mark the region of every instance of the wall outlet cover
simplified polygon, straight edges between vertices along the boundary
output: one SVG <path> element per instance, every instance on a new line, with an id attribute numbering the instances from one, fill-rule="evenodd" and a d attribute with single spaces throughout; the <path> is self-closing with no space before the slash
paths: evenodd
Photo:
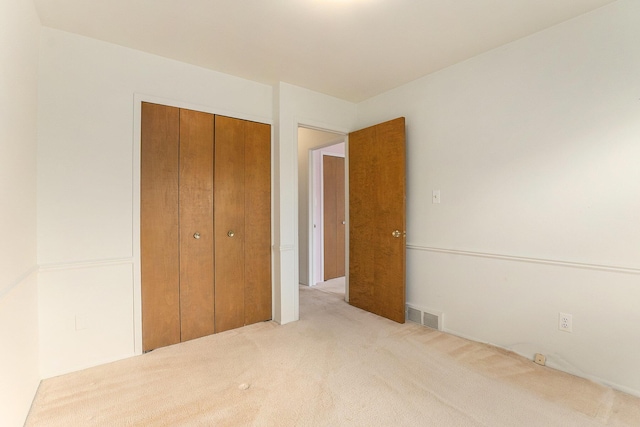
<path id="1" fill-rule="evenodd" d="M 571 333 L 572 331 L 572 315 L 567 313 L 561 313 L 563 312 L 559 313 L 559 322 L 558 327 L 560 331 L 562 331 Z"/>

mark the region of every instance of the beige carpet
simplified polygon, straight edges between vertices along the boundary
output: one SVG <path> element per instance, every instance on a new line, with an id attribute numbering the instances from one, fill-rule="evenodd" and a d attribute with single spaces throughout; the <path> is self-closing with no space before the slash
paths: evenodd
<path id="1" fill-rule="evenodd" d="M 400 325 L 349 306 L 337 295 L 302 286 L 300 290 L 301 321 L 281 326 L 267 322 L 157 350 L 145 355 L 42 381 L 26 426 L 410 426 L 640 426 L 640 399 L 610 389 L 533 363 L 511 353 L 411 324 Z"/>
<path id="2" fill-rule="evenodd" d="M 339 277 L 315 284 L 312 288 L 313 289 L 325 292 L 332 293 L 342 296 L 343 299 L 345 295 L 345 276 Z"/>

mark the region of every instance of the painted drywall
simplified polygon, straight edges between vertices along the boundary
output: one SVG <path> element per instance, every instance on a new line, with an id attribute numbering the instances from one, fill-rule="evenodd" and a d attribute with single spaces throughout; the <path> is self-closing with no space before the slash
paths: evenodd
<path id="1" fill-rule="evenodd" d="M 16 280 L 35 267 L 36 241 L 36 142 L 38 45 L 40 26 L 38 18 L 30 1 L 22 0 L 0 3 L 0 36 L 4 42 L 0 44 L 0 78 L 0 192 L 2 203 L 0 214 L 0 282 L 0 297 L 6 294 L 12 287 Z"/>
<path id="2" fill-rule="evenodd" d="M 38 155 L 38 261 L 40 265 L 40 299 L 41 373 L 44 378 L 139 353 L 138 261 L 136 255 L 136 137 L 136 101 L 146 99 L 243 118 L 274 123 L 273 193 L 274 214 L 274 319 L 282 324 L 298 319 L 297 226 L 297 127 L 302 124 L 343 132 L 351 130 L 355 121 L 355 104 L 283 83 L 271 87 L 53 29 L 43 28 L 39 74 Z"/>
<path id="3" fill-rule="evenodd" d="M 138 263 L 135 246 L 138 221 L 135 217 L 136 176 L 140 175 L 135 151 L 136 107 L 142 98 L 257 121 L 270 122 L 272 114 L 272 87 L 133 50 L 48 28 L 42 30 L 39 74 L 38 145 L 38 259 L 40 266 L 40 302 L 41 370 L 44 378 L 133 355 L 139 347 L 139 306 L 136 274 Z"/>
<path id="4" fill-rule="evenodd" d="M 22 280 L 0 299 L 0 366 L 0 425 L 10 427 L 17 427 L 23 425 L 40 382 L 39 368 L 38 317 L 38 292 L 37 273 L 34 272 Z"/>
<path id="5" fill-rule="evenodd" d="M 133 161 L 134 93 L 181 102 L 226 114 L 274 120 L 274 316 L 281 324 L 298 319 L 298 313 L 297 128 L 301 124 L 343 132 L 401 115 L 407 116 L 409 147 L 409 302 L 445 311 L 445 327 L 459 334 L 515 349 L 524 354 L 548 349 L 550 363 L 633 390 L 640 389 L 626 359 L 619 362 L 608 351 L 602 361 L 582 357 L 603 334 L 595 330 L 580 338 L 577 331 L 602 319 L 588 309 L 604 293 L 600 275 L 605 274 L 610 307 L 620 308 L 611 320 L 616 344 L 622 335 L 636 336 L 637 314 L 618 301 L 637 300 L 636 280 L 638 229 L 627 220 L 639 212 L 630 196 L 640 180 L 629 167 L 629 159 L 638 154 L 630 140 L 637 140 L 637 85 L 637 51 L 629 40 L 637 38 L 637 6 L 625 1 L 466 62 L 356 106 L 354 104 L 284 83 L 271 87 L 46 28 L 41 43 L 39 122 L 39 260 L 41 264 L 41 336 L 62 337 L 58 343 L 48 343 L 42 374 L 48 376 L 133 354 L 134 328 L 124 313 L 136 304 L 122 290 L 133 291 L 135 274 L 133 205 L 134 169 Z M 530 303 L 523 290 L 537 287 L 551 297 L 526 309 L 533 313 L 555 311 L 557 306 L 574 314 L 574 334 L 561 336 L 555 328 L 556 321 L 514 312 Z M 489 264 L 463 280 L 455 271 L 477 267 L 466 259 L 501 261 L 511 267 Z M 559 263 L 543 264 L 524 262 L 514 256 L 589 264 L 586 270 Z M 99 356 L 88 347 L 106 330 L 108 342 Z M 509 342 L 514 329 L 503 321 L 505 314 L 517 316 L 518 343 Z M 585 291 L 599 290 L 595 297 L 572 291 L 581 288 L 584 272 L 595 285 L 584 287 Z M 429 195 L 433 187 L 442 190 L 442 204 L 432 207 Z M 461 262 L 454 271 L 439 265 L 440 257 Z M 638 350 L 629 343 L 621 349 L 637 360 Z M 594 264 L 628 266 L 627 270 L 603 269 Z M 615 150 L 603 150 L 601 141 L 615 141 Z M 608 198 L 590 198 L 605 188 Z M 488 316 L 497 326 L 481 327 Z M 620 239 L 623 230 L 631 242 Z M 419 267 L 432 265 L 427 274 Z M 102 302 L 90 296 L 103 294 Z M 562 271 L 555 275 L 549 265 Z"/>
<path id="6" fill-rule="evenodd" d="M 274 166 L 277 184 L 274 194 L 274 202 L 280 207 L 275 223 L 275 240 L 274 265 L 275 283 L 281 284 L 274 291 L 274 301 L 276 320 L 281 323 L 288 323 L 299 319 L 299 286 L 298 202 L 298 127 L 302 125 L 346 134 L 354 128 L 356 117 L 356 105 L 352 103 L 282 82 L 274 88 L 274 117 L 275 139 L 278 143 Z"/>
<path id="7" fill-rule="evenodd" d="M 319 130 L 306 128 L 298 128 L 298 216 L 299 278 L 301 284 L 308 285 L 314 285 L 313 281 L 310 282 L 309 270 L 310 264 L 310 240 L 316 240 L 311 237 L 309 218 L 310 177 L 309 173 L 310 159 L 310 151 L 339 142 L 344 141 L 346 136 Z M 320 224 L 316 224 L 316 230 L 319 231 Z M 319 201 L 315 200 L 315 206 L 319 206 Z M 342 144 L 342 149 L 344 154 L 344 144 Z"/>
<path id="8" fill-rule="evenodd" d="M 415 306 L 443 312 L 445 331 L 508 348 L 531 358 L 535 352 L 545 353 L 550 366 L 609 384 L 640 396 L 640 263 L 640 169 L 637 164 L 640 154 L 640 1 L 623 0 L 370 99 L 357 106 L 360 127 L 399 116 L 407 118 L 408 177 L 407 182 L 408 302 Z M 558 331 L 558 312 L 573 314 L 573 333 Z M 431 204 L 431 190 L 441 190 L 441 204 Z"/>
<path id="9" fill-rule="evenodd" d="M 14 0 L 0 2 L 0 96 L 0 312 L 0 426 L 22 426 L 40 380 L 38 368 L 37 262 L 36 215 L 37 71 L 40 24 L 32 0 Z"/>

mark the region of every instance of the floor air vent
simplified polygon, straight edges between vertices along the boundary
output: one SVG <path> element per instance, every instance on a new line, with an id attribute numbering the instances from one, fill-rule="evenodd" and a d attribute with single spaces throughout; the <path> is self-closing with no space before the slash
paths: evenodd
<path id="1" fill-rule="evenodd" d="M 443 317 L 442 313 L 429 310 L 429 311 L 417 308 L 413 306 L 406 305 L 406 319 L 412 322 L 417 323 L 430 328 L 442 331 L 443 327 L 442 323 Z"/>
<path id="2" fill-rule="evenodd" d="M 419 310 L 409 306 L 407 306 L 407 320 L 412 321 L 410 322 L 418 323 L 422 324 L 422 311 Z"/>

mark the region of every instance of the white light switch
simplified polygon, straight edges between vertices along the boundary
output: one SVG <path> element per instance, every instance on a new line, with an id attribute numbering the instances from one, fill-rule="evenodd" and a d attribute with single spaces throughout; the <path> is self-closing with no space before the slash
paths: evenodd
<path id="1" fill-rule="evenodd" d="M 436 204 L 440 204 L 441 200 L 440 195 L 440 190 L 433 190 L 432 195 L 432 203 Z"/>

